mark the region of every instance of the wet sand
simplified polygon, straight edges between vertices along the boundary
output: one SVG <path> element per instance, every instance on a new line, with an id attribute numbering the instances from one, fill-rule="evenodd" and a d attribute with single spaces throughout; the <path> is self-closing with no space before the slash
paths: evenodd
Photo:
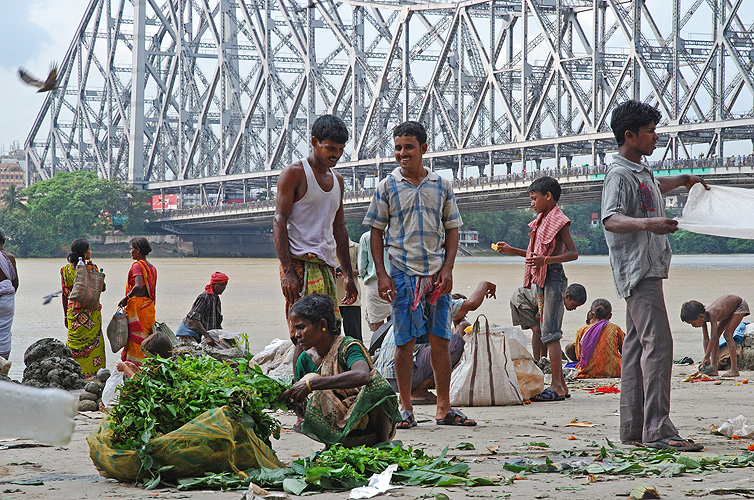
<path id="1" fill-rule="evenodd" d="M 474 443 L 476 450 L 464 451 L 452 450 L 450 454 L 469 463 L 473 475 L 496 477 L 513 475 L 502 468 L 504 461 L 520 454 L 536 458 L 544 452 L 525 449 L 522 444 L 535 440 L 548 443 L 552 454 L 560 450 L 586 451 L 593 456 L 599 450 L 588 446 L 593 441 L 603 444 L 605 437 L 617 442 L 619 394 L 589 395 L 590 381 L 571 384 L 572 399 L 562 402 L 491 408 L 465 408 L 466 413 L 480 423 L 474 428 L 441 427 L 433 424 L 434 407 L 415 407 L 419 427 L 398 433 L 396 438 L 437 456 L 447 444 L 452 448 L 462 441 Z M 272 338 L 286 335 L 275 260 L 246 259 L 154 259 L 158 270 L 158 320 L 176 326 L 204 285 L 210 273 L 218 269 L 229 274 L 232 280 L 222 300 L 227 329 L 249 332 L 253 350 L 258 350 Z M 180 492 L 173 490 L 149 491 L 101 478 L 90 461 L 85 438 L 102 418 L 98 413 L 78 414 L 75 436 L 68 446 L 0 449 L 0 498 L 31 498 L 65 500 L 85 498 L 197 498 L 239 499 L 240 492 Z M 508 486 L 470 488 L 401 488 L 390 495 L 410 499 L 441 491 L 452 499 L 477 498 L 565 498 L 605 499 L 628 493 L 638 484 L 654 484 L 665 498 L 683 498 L 685 490 L 706 490 L 717 487 L 750 487 L 751 469 L 741 468 L 702 476 L 691 474 L 676 478 L 640 478 L 599 475 L 597 483 L 587 483 L 585 477 L 570 477 L 559 474 L 533 474 Z M 678 316 L 681 303 L 692 298 L 708 302 L 725 292 L 750 297 L 754 256 L 675 256 L 670 278 L 665 283 L 666 302 L 675 340 L 675 357 L 701 357 L 701 332 L 681 322 Z M 676 366 L 673 373 L 672 418 L 682 434 L 691 436 L 706 445 L 705 456 L 744 451 L 751 440 L 732 441 L 708 434 L 708 428 L 741 414 L 754 421 L 753 384 L 735 386 L 731 379 L 718 384 L 681 382 L 695 368 Z M 60 288 L 55 275 L 62 263 L 50 260 L 20 261 L 21 288 L 17 301 L 11 376 L 20 379 L 24 346 L 45 335 L 65 339 L 60 301 L 41 307 L 41 296 Z M 498 299 L 486 302 L 478 312 L 486 314 L 493 323 L 510 324 L 508 298 L 521 281 L 522 259 L 506 258 L 492 260 L 460 260 L 455 269 L 455 291 L 470 292 L 479 280 L 488 279 L 498 284 Z M 580 282 L 587 287 L 590 301 L 598 297 L 608 298 L 614 306 L 614 321 L 624 326 L 625 306 L 616 297 L 605 257 L 585 257 L 565 267 L 570 282 Z M 284 463 L 322 448 L 320 444 L 292 432 L 293 416 L 283 415 L 284 434 L 272 445 Z M 108 276 L 108 292 L 103 298 L 103 315 L 108 319 L 121 295 L 129 260 L 102 260 Z M 565 339 L 570 341 L 584 321 L 586 307 L 565 315 Z M 592 428 L 566 428 L 573 418 L 598 424 Z M 11 480 L 42 481 L 40 486 L 10 484 Z M 327 493 L 325 498 L 347 498 L 347 493 Z M 498 455 L 490 455 L 486 447 L 499 445 Z M 754 372 L 742 372 L 742 379 L 754 379 Z M 108 365 L 115 364 L 115 356 L 109 353 Z M 20 441 L 2 444 L 29 443 Z"/>

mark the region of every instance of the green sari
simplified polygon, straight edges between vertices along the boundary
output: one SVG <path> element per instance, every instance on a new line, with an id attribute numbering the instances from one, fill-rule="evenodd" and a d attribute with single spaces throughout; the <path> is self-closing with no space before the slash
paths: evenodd
<path id="1" fill-rule="evenodd" d="M 72 352 L 72 356 L 80 364 L 82 373 L 86 379 L 94 379 L 98 370 L 105 367 L 106 363 L 104 337 L 102 331 L 102 318 L 99 303 L 96 309 L 85 309 L 77 302 L 68 299 L 68 307 L 66 313 L 68 331 L 66 344 Z M 74 283 L 76 265 L 69 263 L 61 269 L 61 281 L 64 297 L 68 298 Z"/>
<path id="2" fill-rule="evenodd" d="M 346 389 L 334 389 L 316 390 L 307 397 L 302 407 L 304 420 L 301 425 L 301 432 L 313 439 L 329 445 L 340 443 L 345 446 L 372 445 L 377 443 L 375 433 L 369 424 L 368 413 L 375 409 L 382 411 L 390 418 L 392 426 L 391 439 L 395 432 L 395 424 L 401 420 L 396 393 L 390 385 L 375 369 L 368 352 L 361 342 L 353 338 L 340 335 L 335 338 L 332 346 L 317 370 L 306 374 L 303 379 L 309 377 L 337 375 L 348 370 L 346 362 L 346 351 L 354 344 L 359 346 L 370 368 L 370 380 L 365 386 Z"/>

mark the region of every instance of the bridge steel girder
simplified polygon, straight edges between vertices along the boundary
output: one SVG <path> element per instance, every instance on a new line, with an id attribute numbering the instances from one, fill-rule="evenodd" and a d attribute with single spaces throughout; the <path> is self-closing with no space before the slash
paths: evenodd
<path id="1" fill-rule="evenodd" d="M 246 199 L 250 191 L 268 189 L 282 167 L 309 153 L 310 124 L 317 115 L 331 111 L 344 119 L 352 133 L 340 166 L 349 169 L 348 181 L 386 174 L 392 161 L 391 128 L 407 118 L 422 121 L 430 132 L 428 162 L 435 169 L 452 168 L 461 176 L 466 165 L 493 176 L 495 167 L 513 163 L 520 169 L 524 161 L 589 156 L 596 165 L 598 156 L 616 148 L 609 129 L 609 115 L 617 103 L 633 97 L 656 106 L 664 113 L 660 128 L 671 132 L 662 158 L 690 158 L 690 145 L 702 143 L 706 155 L 723 155 L 725 141 L 754 138 L 754 9 L 745 9 L 743 0 L 646 2 L 642 0 L 471 0 L 451 2 L 269 0 L 91 0 L 59 68 L 60 90 L 48 94 L 24 144 L 32 178 L 49 179 L 57 171 L 86 170 L 161 192 L 199 193 L 203 186 L 219 182 L 219 191 Z"/>

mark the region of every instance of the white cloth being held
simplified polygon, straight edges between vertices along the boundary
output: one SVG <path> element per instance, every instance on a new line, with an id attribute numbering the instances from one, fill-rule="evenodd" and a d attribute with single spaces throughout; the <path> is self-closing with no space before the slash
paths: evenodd
<path id="1" fill-rule="evenodd" d="M 748 215 L 754 211 L 754 190 L 750 189 L 722 186 L 711 186 L 707 191 L 702 184 L 696 183 L 691 189 L 681 217 L 677 218 L 679 229 L 702 234 L 735 238 L 754 239 L 754 221 Z"/>

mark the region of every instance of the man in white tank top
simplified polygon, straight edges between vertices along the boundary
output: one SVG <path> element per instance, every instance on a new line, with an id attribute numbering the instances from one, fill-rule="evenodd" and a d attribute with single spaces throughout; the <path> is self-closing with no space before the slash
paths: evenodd
<path id="1" fill-rule="evenodd" d="M 345 297 L 341 304 L 348 305 L 355 301 L 357 293 L 349 253 L 349 240 L 344 218 L 342 196 L 344 183 L 342 176 L 333 169 L 341 157 L 349 135 L 348 130 L 342 120 L 332 115 L 322 115 L 313 123 L 311 140 L 312 154 L 284 168 L 279 177 L 274 222 L 274 240 L 280 264 L 281 287 L 286 300 L 286 318 L 291 305 L 302 296 L 314 293 L 322 293 L 332 297 L 339 316 L 334 277 L 334 269 L 339 261 L 344 277 Z M 301 351 L 298 347 L 294 352 L 294 365 Z"/>

